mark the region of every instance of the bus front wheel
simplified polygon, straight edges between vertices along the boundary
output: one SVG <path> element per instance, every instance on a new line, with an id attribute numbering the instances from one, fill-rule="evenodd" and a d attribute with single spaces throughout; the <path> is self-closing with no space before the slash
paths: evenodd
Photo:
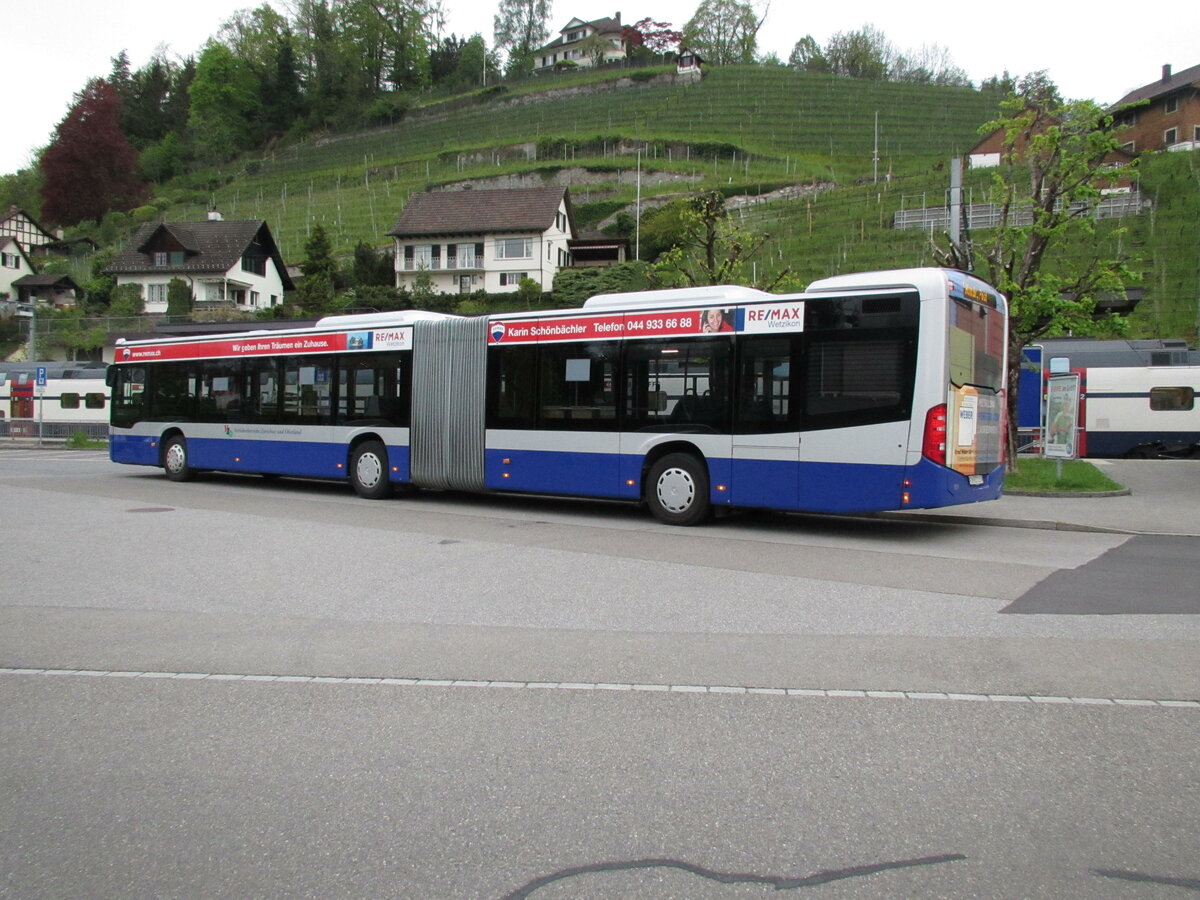
<path id="1" fill-rule="evenodd" d="M 388 476 L 388 461 L 386 447 L 379 441 L 367 441 L 357 446 L 352 452 L 350 462 L 350 478 L 357 495 L 369 499 L 380 499 L 389 495 L 391 486 Z"/>
<path id="2" fill-rule="evenodd" d="M 655 517 L 666 524 L 685 526 L 695 525 L 705 520 L 710 511 L 708 471 L 702 461 L 687 453 L 673 453 L 665 456 L 654 464 L 650 472 L 647 487 L 647 500 L 650 510 Z"/>
<path id="3" fill-rule="evenodd" d="M 166 476 L 170 480 L 179 482 L 186 481 L 192 478 L 194 473 L 188 462 L 187 441 L 180 435 L 175 435 L 167 440 L 163 450 L 163 464 Z"/>

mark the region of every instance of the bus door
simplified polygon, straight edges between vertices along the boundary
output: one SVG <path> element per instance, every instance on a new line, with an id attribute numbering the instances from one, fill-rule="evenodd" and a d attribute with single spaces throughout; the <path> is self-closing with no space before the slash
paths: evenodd
<path id="1" fill-rule="evenodd" d="M 737 388 L 735 396 L 731 502 L 738 506 L 767 506 L 775 508 L 794 508 L 798 501 L 798 481 L 800 438 L 792 400 L 792 359 L 794 340 L 791 336 L 742 337 L 737 368 Z"/>
<path id="2" fill-rule="evenodd" d="M 711 486 L 728 485 L 730 476 L 729 463 L 731 452 L 732 342 L 729 336 L 714 337 L 673 337 L 628 342 L 625 349 L 624 422 L 621 445 L 623 483 L 630 492 L 622 495 L 634 497 L 640 483 L 641 470 L 646 454 L 665 441 L 693 445 L 709 465 Z M 719 494 L 719 502 L 727 505 L 730 496 L 726 492 Z"/>

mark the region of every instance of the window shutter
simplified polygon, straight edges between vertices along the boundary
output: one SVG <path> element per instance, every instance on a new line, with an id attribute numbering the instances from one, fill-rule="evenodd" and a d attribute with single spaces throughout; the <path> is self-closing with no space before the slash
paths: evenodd
<path id="1" fill-rule="evenodd" d="M 414 249 L 413 245 L 404 245 L 404 259 L 407 261 L 412 261 L 414 258 Z"/>
<path id="2" fill-rule="evenodd" d="M 480 242 L 475 244 L 475 252 L 477 261 L 477 265 L 482 265 L 484 254 L 484 244 Z"/>

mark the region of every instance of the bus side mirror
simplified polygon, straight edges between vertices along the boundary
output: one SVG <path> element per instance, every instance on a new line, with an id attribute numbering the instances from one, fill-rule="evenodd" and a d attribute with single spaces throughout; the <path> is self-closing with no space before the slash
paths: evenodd
<path id="1" fill-rule="evenodd" d="M 106 369 L 105 382 L 108 387 L 114 387 L 117 380 L 117 367 L 113 365 L 109 365 Z"/>

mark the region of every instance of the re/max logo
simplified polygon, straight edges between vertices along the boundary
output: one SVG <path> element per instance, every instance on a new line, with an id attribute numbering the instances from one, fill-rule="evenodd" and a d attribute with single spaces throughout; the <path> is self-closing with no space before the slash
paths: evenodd
<path id="1" fill-rule="evenodd" d="M 794 321 L 801 320 L 804 314 L 803 307 L 778 307 L 769 309 L 751 308 L 747 310 L 748 320 L 752 322 L 783 321 Z"/>

